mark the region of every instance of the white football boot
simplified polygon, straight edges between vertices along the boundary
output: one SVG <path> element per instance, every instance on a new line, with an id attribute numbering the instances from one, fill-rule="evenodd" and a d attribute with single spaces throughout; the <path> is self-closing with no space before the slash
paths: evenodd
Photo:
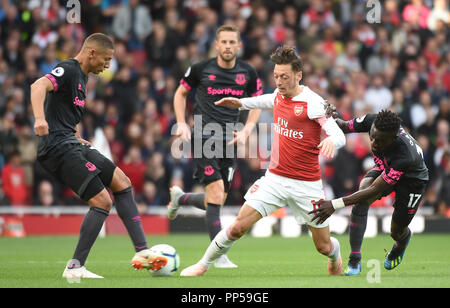
<path id="1" fill-rule="evenodd" d="M 180 208 L 179 202 L 178 202 L 180 197 L 184 194 L 184 192 L 181 188 L 177 186 L 174 186 L 170 188 L 170 202 L 168 206 L 167 205 L 168 211 L 168 216 L 169 220 L 173 220 L 176 218 L 178 209 Z"/>
<path id="2" fill-rule="evenodd" d="M 225 253 L 224 255 L 222 255 L 215 260 L 214 265 L 217 268 L 237 268 L 238 266 L 231 261 L 229 259 Z"/>
<path id="3" fill-rule="evenodd" d="M 137 252 L 130 262 L 133 267 L 137 270 L 145 269 L 150 270 L 158 270 L 165 266 L 166 265 L 168 261 L 166 257 L 158 254 L 155 254 L 155 252 L 149 249 L 147 249 Z"/>
<path id="4" fill-rule="evenodd" d="M 201 276 L 209 269 L 199 263 L 197 263 L 195 264 L 190 266 L 181 271 L 180 276 L 186 277 Z"/>
<path id="5" fill-rule="evenodd" d="M 74 268 L 70 269 L 66 267 L 62 275 L 63 278 L 69 279 L 88 278 L 100 279 L 104 278 L 104 277 L 97 275 L 89 271 L 83 266 L 82 267 Z"/>

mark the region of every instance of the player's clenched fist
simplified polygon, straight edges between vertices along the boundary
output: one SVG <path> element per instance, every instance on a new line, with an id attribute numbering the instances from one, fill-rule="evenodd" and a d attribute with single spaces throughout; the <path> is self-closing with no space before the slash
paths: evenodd
<path id="1" fill-rule="evenodd" d="M 37 136 L 43 136 L 48 134 L 49 132 L 49 127 L 47 121 L 44 119 L 36 119 L 34 126 L 34 131 Z"/>
<path id="2" fill-rule="evenodd" d="M 189 126 L 185 123 L 178 123 L 177 127 L 176 134 L 177 137 L 181 137 L 182 140 L 186 142 L 190 140 L 191 138 L 191 130 Z"/>

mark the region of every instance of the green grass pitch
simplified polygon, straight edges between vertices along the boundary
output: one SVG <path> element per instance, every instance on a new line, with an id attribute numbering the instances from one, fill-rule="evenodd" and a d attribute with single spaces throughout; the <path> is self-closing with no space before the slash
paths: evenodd
<path id="1" fill-rule="evenodd" d="M 98 239 L 90 253 L 86 266 L 91 271 L 106 278 L 97 280 L 83 280 L 79 283 L 70 283 L 61 277 L 65 264 L 71 257 L 77 241 L 76 236 L 29 237 L 18 239 L 0 238 L 0 288 L 113 288 L 117 287 L 130 288 L 318 288 L 379 287 L 383 288 L 450 287 L 450 235 L 440 234 L 419 234 L 413 235 L 402 264 L 392 271 L 385 270 L 383 264 L 385 253 L 384 249 L 390 250 L 393 242 L 388 235 L 380 235 L 375 238 L 366 238 L 363 245 L 363 270 L 360 276 L 347 277 L 343 276 L 332 277 L 327 274 L 327 258 L 319 254 L 315 249 L 311 238 L 305 234 L 298 238 L 283 238 L 279 236 L 273 236 L 269 238 L 255 238 L 247 235 L 236 243 L 228 253 L 231 260 L 240 266 L 236 269 L 217 269 L 213 267 L 202 277 L 179 277 L 180 270 L 172 277 L 151 277 L 147 271 L 134 271 L 128 263 L 134 254 L 130 239 L 125 236 L 110 236 Z M 166 236 L 148 236 L 149 245 L 164 243 L 174 246 L 180 254 L 182 269 L 198 261 L 207 247 L 209 240 L 207 234 L 173 234 Z M 340 241 L 344 264 L 346 264 L 349 251 L 348 235 L 335 236 Z M 377 261 L 379 266 L 379 276 L 376 276 Z"/>

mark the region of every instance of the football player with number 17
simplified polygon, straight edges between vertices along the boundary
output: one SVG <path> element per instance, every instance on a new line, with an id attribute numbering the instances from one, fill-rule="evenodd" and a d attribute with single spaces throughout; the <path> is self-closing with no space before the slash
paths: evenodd
<path id="1" fill-rule="evenodd" d="M 396 267 L 402 262 L 405 251 L 411 237 L 411 231 L 408 227 L 416 213 L 426 189 L 429 178 L 428 171 L 424 161 L 422 150 L 416 140 L 401 127 L 401 120 L 397 114 L 387 110 L 383 110 L 376 114 L 370 114 L 348 121 L 337 119 L 337 123 L 344 133 L 368 133 L 370 138 L 372 152 L 376 166 L 365 175 L 361 181 L 359 191 L 347 196 L 333 200 L 322 200 L 314 203 L 320 207 L 310 212 L 316 216 L 318 223 L 327 219 L 335 210 L 353 204 L 349 232 L 351 251 L 348 265 L 345 271 L 346 276 L 358 275 L 361 271 L 361 248 L 367 222 L 368 211 L 371 204 L 376 200 L 395 191 L 394 211 L 391 222 L 391 236 L 395 242 L 390 252 L 386 255 L 384 265 L 387 270 L 391 270 Z M 329 109 L 335 118 L 336 113 L 332 111 L 333 106 Z"/>
<path id="2" fill-rule="evenodd" d="M 201 276 L 206 272 L 213 261 L 227 252 L 236 241 L 241 238 L 259 219 L 288 204 L 299 225 L 306 223 L 311 231 L 313 241 L 318 252 L 328 257 L 328 274 L 333 275 L 340 275 L 342 271 L 342 262 L 338 240 L 330 236 L 328 220 L 317 223 L 312 221 L 313 215 L 307 213 L 313 210 L 314 202 L 324 198 L 319 161 L 319 153 L 332 159 L 335 149 L 345 145 L 345 136 L 332 117 L 326 117 L 326 104 L 323 98 L 306 86 L 300 85 L 302 77 L 302 61 L 293 47 L 282 46 L 272 54 L 271 59 L 275 64 L 273 74 L 277 88 L 272 94 L 267 94 L 256 97 L 239 99 L 231 97 L 220 99 L 215 105 L 246 109 L 273 109 L 274 137 L 269 167 L 265 175 L 254 183 L 245 196 L 246 201 L 231 226 L 219 232 L 211 243 L 200 261 L 182 271 L 180 276 Z M 321 141 L 322 129 L 329 136 Z"/>

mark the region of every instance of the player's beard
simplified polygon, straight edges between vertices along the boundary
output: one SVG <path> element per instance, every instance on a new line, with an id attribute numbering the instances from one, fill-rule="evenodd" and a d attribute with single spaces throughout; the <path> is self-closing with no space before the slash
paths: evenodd
<path id="1" fill-rule="evenodd" d="M 220 58 L 225 62 L 229 62 L 227 63 L 234 61 L 236 59 L 237 53 L 233 53 L 231 52 L 230 51 L 231 55 L 227 57 L 225 54 L 226 53 L 219 53 Z"/>

